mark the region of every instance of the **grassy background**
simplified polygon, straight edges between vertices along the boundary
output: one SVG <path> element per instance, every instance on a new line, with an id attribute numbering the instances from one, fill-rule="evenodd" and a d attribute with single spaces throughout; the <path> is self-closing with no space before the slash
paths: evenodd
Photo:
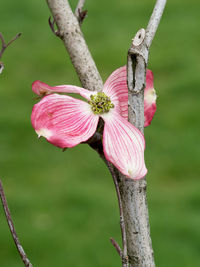
<path id="1" fill-rule="evenodd" d="M 0 78 L 0 172 L 11 210 L 20 239 L 34 266 L 39 267 L 70 266 L 79 267 L 109 267 L 120 266 L 120 259 L 109 241 L 111 235 L 120 241 L 120 232 L 117 202 L 112 181 L 108 171 L 96 154 L 84 144 L 63 153 L 57 148 L 49 144 L 43 139 L 38 140 L 30 122 L 31 109 L 35 102 L 31 87 L 32 81 L 39 79 L 50 84 L 80 84 L 61 41 L 52 34 L 48 26 L 47 20 L 50 14 L 45 1 L 36 0 L 22 1 L 2 0 L 0 6 L 0 30 L 8 41 L 18 32 L 24 33 L 20 39 L 10 46 L 3 56 L 5 69 Z M 148 195 L 152 236 L 156 262 L 158 267 L 192 267 L 199 266 L 200 258 L 200 203 L 199 158 L 200 144 L 198 140 L 199 135 L 200 63 L 200 37 L 199 33 L 200 23 L 199 16 L 200 2 L 196 0 L 169 0 L 161 23 L 151 49 L 149 68 L 153 70 L 155 78 L 155 87 L 159 96 L 157 112 L 152 125 L 145 130 L 146 142 L 146 161 L 149 171 L 148 178 Z M 146 26 L 155 1 L 151 0 L 98 1 L 87 0 L 88 16 L 82 27 L 86 39 L 102 76 L 104 81 L 113 70 L 126 63 L 126 55 L 132 38 L 139 28 Z M 0 207 L 0 267 L 19 267 L 23 265 L 16 251 L 5 220 L 2 207 Z M 73 0 L 72 7 L 77 1 Z"/>

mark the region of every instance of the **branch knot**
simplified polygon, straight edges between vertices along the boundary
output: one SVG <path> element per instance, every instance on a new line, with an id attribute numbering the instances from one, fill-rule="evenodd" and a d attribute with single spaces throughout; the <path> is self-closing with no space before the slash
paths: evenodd
<path id="1" fill-rule="evenodd" d="M 145 38 L 146 32 L 144 28 L 141 28 L 136 34 L 134 38 L 132 40 L 132 45 L 133 47 L 137 47 L 141 45 L 143 42 Z"/>

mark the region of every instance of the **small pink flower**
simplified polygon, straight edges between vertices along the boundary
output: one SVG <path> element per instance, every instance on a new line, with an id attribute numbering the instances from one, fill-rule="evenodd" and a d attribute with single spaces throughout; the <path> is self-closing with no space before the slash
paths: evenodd
<path id="1" fill-rule="evenodd" d="M 32 86 L 33 91 L 40 96 L 45 95 L 41 101 L 34 106 L 31 117 L 31 121 L 34 128 L 39 137 L 42 136 L 46 138 L 49 143 L 62 148 L 75 146 L 82 142 L 87 141 L 95 132 L 100 118 L 104 119 L 103 144 L 103 148 L 106 159 L 112 163 L 126 176 L 133 179 L 139 179 L 145 176 L 147 172 L 144 161 L 144 155 L 145 143 L 143 135 L 138 129 L 128 122 L 128 91 L 126 83 L 126 67 L 121 67 L 112 73 L 105 83 L 102 93 L 94 92 L 76 86 L 68 85 L 64 85 L 52 87 L 39 81 L 35 81 Z M 78 93 L 88 101 L 86 102 L 67 95 L 54 94 L 57 93 Z"/>

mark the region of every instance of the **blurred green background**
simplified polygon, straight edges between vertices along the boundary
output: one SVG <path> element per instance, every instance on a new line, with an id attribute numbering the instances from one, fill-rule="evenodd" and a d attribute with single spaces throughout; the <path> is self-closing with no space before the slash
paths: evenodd
<path id="1" fill-rule="evenodd" d="M 8 42 L 18 31 L 24 34 L 7 49 L 3 57 L 5 69 L 0 76 L 0 174 L 19 237 L 30 259 L 35 267 L 55 266 L 108 267 L 120 266 L 120 260 L 109 240 L 111 236 L 120 241 L 120 233 L 118 207 L 113 183 L 108 171 L 96 153 L 85 145 L 80 145 L 63 153 L 43 139 L 38 140 L 30 122 L 31 109 L 36 101 L 31 90 L 31 83 L 35 80 L 39 79 L 52 85 L 61 84 L 80 84 L 62 42 L 51 33 L 47 21 L 50 13 L 45 1 L 37 0 L 22 1 L 2 0 L 0 6 L 0 30 Z M 152 237 L 156 263 L 160 267 L 194 267 L 200 265 L 200 183 L 199 156 L 200 144 L 198 140 L 199 135 L 200 65 L 200 36 L 199 32 L 200 24 L 199 16 L 200 2 L 196 0 L 168 0 L 165 12 L 152 46 L 148 67 L 154 71 L 154 81 L 158 96 L 157 112 L 151 126 L 145 129 L 146 143 L 146 162 L 148 169 L 148 197 Z M 139 28 L 146 26 L 155 2 L 151 0 L 98 1 L 88 0 L 85 6 L 89 14 L 81 27 L 104 81 L 113 70 L 126 63 L 127 52 L 132 38 Z M 17 253 L 7 226 L 2 207 L 0 205 L 0 267 L 19 267 L 23 265 Z M 71 1 L 73 9 L 77 1 Z"/>

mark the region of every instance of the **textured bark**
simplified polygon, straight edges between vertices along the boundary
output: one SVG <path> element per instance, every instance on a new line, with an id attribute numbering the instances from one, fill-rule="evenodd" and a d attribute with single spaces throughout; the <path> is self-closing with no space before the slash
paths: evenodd
<path id="1" fill-rule="evenodd" d="M 154 267 L 155 265 L 151 240 L 150 233 L 148 209 L 146 193 L 146 178 L 136 181 L 128 179 L 119 174 L 119 183 L 123 206 L 127 240 L 129 263 L 131 267 Z M 140 29 L 135 36 L 128 53 L 127 69 L 128 67 L 127 76 L 129 95 L 129 101 L 128 105 L 129 111 L 129 121 L 137 127 L 142 132 L 144 132 L 144 90 L 146 83 L 146 70 L 148 61 L 149 49 L 155 34 L 164 10 L 166 0 L 157 0 L 155 7 L 146 30 Z"/>
<path id="2" fill-rule="evenodd" d="M 127 242 L 129 263 L 130 267 L 155 267 L 149 228 L 149 220 L 146 196 L 146 180 L 144 179 L 137 181 L 125 178 L 113 165 L 109 164 L 112 169 L 110 173 L 114 172 L 118 182 L 121 195 L 124 217 Z M 135 125 L 142 133 L 144 129 L 144 97 L 145 79 L 148 56 L 149 49 L 157 28 L 167 0 L 157 0 L 156 4 L 146 31 L 142 29 L 136 34 L 128 54 L 128 76 L 129 98 L 129 121 Z M 73 14 L 66 0 L 47 0 L 49 6 L 56 22 L 61 36 L 70 55 L 73 64 L 77 72 L 83 87 L 93 90 L 102 90 L 102 81 L 82 35 L 77 19 Z M 98 151 L 98 147 L 91 146 Z"/>
<path id="3" fill-rule="evenodd" d="M 63 41 L 66 48 L 69 54 L 76 71 L 83 87 L 90 90 L 94 90 L 101 91 L 103 86 L 103 83 L 96 66 L 94 61 L 89 51 L 86 43 L 80 28 L 79 23 L 76 17 L 73 13 L 71 9 L 67 0 L 47 0 L 47 2 L 55 20 L 59 31 L 59 35 Z"/>
<path id="4" fill-rule="evenodd" d="M 128 251 L 129 265 L 136 267 L 147 267 L 145 266 L 151 267 L 155 266 L 153 255 L 153 252 L 150 235 L 148 210 L 146 196 L 146 181 L 147 180 L 143 179 L 136 181 L 126 178 L 117 172 L 119 176 L 119 187 L 121 195 L 123 207 L 126 232 L 126 234 Z"/>

